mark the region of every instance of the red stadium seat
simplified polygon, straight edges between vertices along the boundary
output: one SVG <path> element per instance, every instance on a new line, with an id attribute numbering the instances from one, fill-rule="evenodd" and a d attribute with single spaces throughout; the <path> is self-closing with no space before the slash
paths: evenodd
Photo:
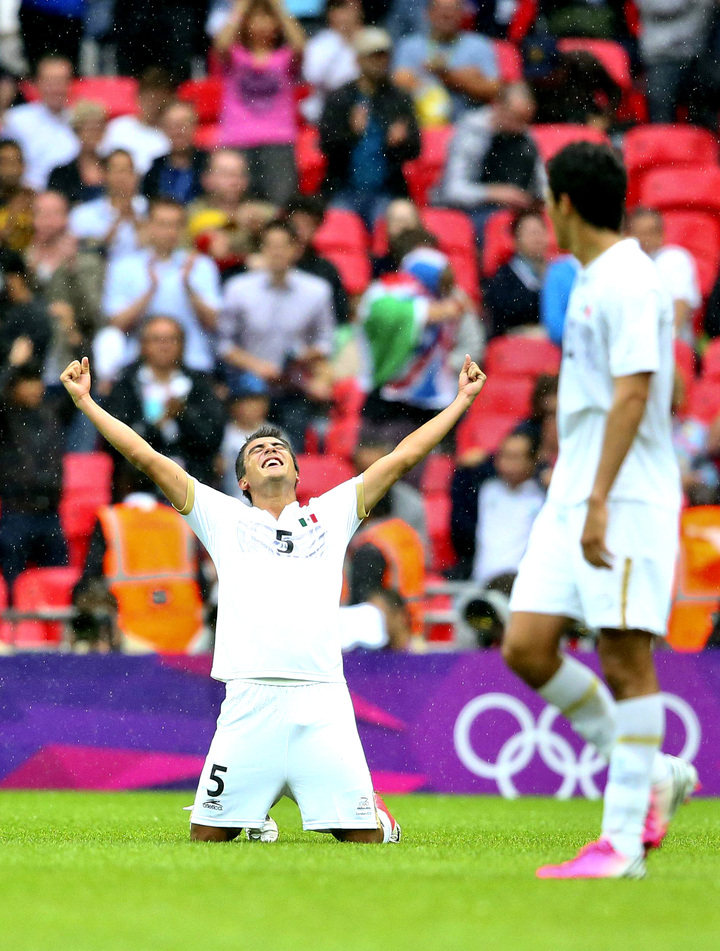
<path id="1" fill-rule="evenodd" d="M 505 414 L 476 412 L 467 414 L 458 427 L 456 441 L 457 456 L 460 458 L 470 451 L 477 450 L 490 454 L 496 451 L 502 441 L 517 425 L 517 418 Z"/>
<path id="2" fill-rule="evenodd" d="M 451 125 L 434 128 L 422 129 L 422 138 L 421 153 L 418 158 L 405 163 L 403 170 L 411 197 L 419 206 L 425 206 L 428 202 L 429 191 L 440 181 L 446 162 L 449 145 L 454 131 Z"/>
<path id="3" fill-rule="evenodd" d="M 0 574 L 0 613 L 5 611 L 9 605 L 8 589 L 4 579 Z M 9 643 L 12 638 L 12 632 L 10 624 L 3 619 L 0 619 L 0 643 Z"/>
<path id="4" fill-rule="evenodd" d="M 539 124 L 532 127 L 530 131 L 544 162 L 548 162 L 551 158 L 569 144 L 580 141 L 586 141 L 598 144 L 609 144 L 609 139 L 603 132 L 593 127 L 580 124 L 565 123 L 567 124 Z"/>
<path id="5" fill-rule="evenodd" d="M 710 341 L 703 355 L 702 370 L 702 378 L 706 380 L 720 381 L 720 337 Z"/>
<path id="6" fill-rule="evenodd" d="M 580 51 L 589 53 L 601 63 L 607 73 L 623 92 L 628 91 L 632 88 L 632 80 L 629 54 L 623 46 L 616 42 L 609 40 L 578 38 L 562 38 L 558 42 L 558 47 L 562 53 Z"/>
<path id="7" fill-rule="evenodd" d="M 502 414 L 511 416 L 519 421 L 528 418 L 531 412 L 531 398 L 535 383 L 531 376 L 514 376 L 492 375 L 483 389 L 482 398 L 475 401 L 469 412 L 473 412 L 473 407 L 478 406 L 477 412 L 485 412 Z"/>
<path id="8" fill-rule="evenodd" d="M 487 348 L 485 358 L 485 367 L 489 377 L 495 376 L 518 377 L 526 376 L 534 377 L 542 373 L 554 374 L 559 372 L 561 353 L 560 348 L 548 341 L 543 339 L 518 335 L 507 335 L 491 340 Z"/>
<path id="9" fill-rule="evenodd" d="M 521 53 L 516 45 L 506 40 L 493 39 L 493 46 L 496 58 L 498 68 L 499 76 L 502 82 L 507 83 L 516 82 L 523 79 L 523 65 Z"/>
<path id="10" fill-rule="evenodd" d="M 81 99 L 99 102 L 106 107 L 110 119 L 123 115 L 137 113 L 138 109 L 137 95 L 138 85 L 137 81 L 129 77 L 115 76 L 78 77 L 71 85 L 69 97 L 71 105 Z"/>
<path id="11" fill-rule="evenodd" d="M 73 566 L 80 567 L 83 561 L 91 533 L 95 523 L 98 508 L 111 502 L 112 460 L 106 453 L 70 453 L 65 456 L 63 462 L 63 485 L 59 509 L 63 530 L 66 536 L 70 550 L 70 561 Z"/>
<path id="12" fill-rule="evenodd" d="M 627 130 L 623 142 L 623 153 L 629 179 L 627 203 L 630 208 L 639 202 L 643 177 L 650 169 L 664 167 L 681 168 L 687 166 L 712 166 L 718 162 L 718 148 L 715 136 L 707 130 L 689 125 L 671 124 L 648 124 Z"/>
<path id="13" fill-rule="evenodd" d="M 720 380 L 712 378 L 700 378 L 692 384 L 686 405 L 688 416 L 709 424 L 720 414 Z"/>
<path id="14" fill-rule="evenodd" d="M 421 213 L 421 218 L 424 226 L 437 237 L 441 250 L 448 254 L 453 251 L 458 251 L 475 256 L 475 233 L 471 219 L 463 212 L 458 210 L 438 208 L 424 208 Z"/>
<path id="15" fill-rule="evenodd" d="M 493 214 L 488 220 L 485 227 L 482 261 L 483 278 L 491 278 L 501 266 L 508 262 L 514 253 L 514 241 L 511 229 L 515 215 L 512 211 L 502 210 Z M 549 245 L 548 252 L 551 258 L 559 254 L 552 223 L 547 215 L 544 215 L 549 234 Z"/>
<path id="16" fill-rule="evenodd" d="M 338 210 L 330 208 L 327 211 L 322 225 L 317 232 L 314 239 L 314 246 L 319 253 L 324 254 L 330 250 L 353 251 L 367 254 L 369 237 L 362 219 L 355 212 Z"/>
<path id="17" fill-rule="evenodd" d="M 326 160 L 319 146 L 319 132 L 317 128 L 312 126 L 305 126 L 299 129 L 296 145 L 296 160 L 298 169 L 299 185 L 300 191 L 304 194 L 314 194 L 318 192 L 325 173 Z"/>
<path id="18" fill-rule="evenodd" d="M 335 248 L 330 248 L 323 251 L 324 256 L 335 265 L 340 275 L 343 284 L 347 293 L 352 296 L 360 295 L 366 290 L 372 278 L 370 262 L 366 251 L 346 250 Z"/>
<path id="19" fill-rule="evenodd" d="M 202 79 L 188 80 L 180 85 L 177 90 L 178 98 L 183 101 L 192 103 L 198 113 L 198 120 L 201 126 L 217 124 L 220 118 L 222 93 L 222 80 L 218 77 L 208 77 Z"/>
<path id="20" fill-rule="evenodd" d="M 703 297 L 707 298 L 711 292 L 718 274 L 720 263 L 720 219 L 704 212 L 667 210 L 663 214 L 663 218 L 666 244 L 675 244 L 688 250 L 694 258 L 697 266 L 699 286 Z"/>
<path id="21" fill-rule="evenodd" d="M 301 505 L 306 505 L 310 499 L 320 495 L 354 476 L 354 471 L 348 462 L 328 455 L 315 455 L 306 454 L 298 456 L 299 480 L 297 488 L 297 498 Z"/>
<path id="22" fill-rule="evenodd" d="M 72 567 L 59 567 L 57 568 L 35 568 L 27 569 L 18 576 L 13 587 L 14 607 L 19 611 L 49 610 L 71 606 L 72 589 L 80 577 L 80 570 Z M 17 622 L 13 634 L 13 641 L 17 647 L 46 647 L 59 644 L 62 640 L 63 622 L 29 621 Z"/>
<path id="23" fill-rule="evenodd" d="M 709 213 L 720 218 L 720 167 L 716 166 L 678 168 L 662 168 L 650 170 L 643 179 L 640 190 L 640 203 L 660 210 L 692 210 Z"/>
<path id="24" fill-rule="evenodd" d="M 457 559 L 451 540 L 450 527 L 451 501 L 448 494 L 434 494 L 424 498 L 423 502 L 428 534 L 432 551 L 432 562 L 431 567 L 433 571 L 440 572 L 454 565 Z"/>
<path id="25" fill-rule="evenodd" d="M 680 375 L 687 390 L 694 381 L 696 372 L 696 357 L 693 348 L 685 341 L 679 339 L 674 341 L 674 348 L 675 366 L 677 371 Z M 720 360 L 718 367 L 720 371 Z"/>
<path id="26" fill-rule="evenodd" d="M 421 480 L 421 491 L 424 496 L 438 494 L 447 495 L 450 490 L 455 464 L 452 456 L 440 453 L 433 453 L 428 458 L 423 468 Z"/>
<path id="27" fill-rule="evenodd" d="M 219 125 L 211 125 L 199 126 L 194 137 L 194 144 L 196 148 L 206 151 L 210 151 L 217 147 L 219 143 Z"/>
<path id="28" fill-rule="evenodd" d="M 358 443 L 361 423 L 361 410 L 366 397 L 355 378 L 350 377 L 336 382 L 333 387 L 333 397 L 328 428 L 325 442 L 326 454 L 350 461 Z"/>

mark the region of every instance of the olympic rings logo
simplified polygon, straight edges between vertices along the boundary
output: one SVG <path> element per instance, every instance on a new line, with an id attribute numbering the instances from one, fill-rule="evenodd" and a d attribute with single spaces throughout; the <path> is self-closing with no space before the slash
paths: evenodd
<path id="1" fill-rule="evenodd" d="M 537 752 L 547 767 L 562 778 L 555 795 L 559 800 L 571 797 L 578 787 L 584 796 L 590 799 L 600 798 L 602 794 L 594 779 L 606 766 L 606 762 L 592 745 L 586 744 L 578 756 L 567 740 L 552 730 L 560 711 L 547 705 L 536 720 L 524 703 L 515 697 L 502 693 L 488 693 L 476 697 L 465 705 L 458 715 L 453 732 L 454 747 L 460 760 L 469 771 L 482 778 L 494 780 L 500 794 L 506 798 L 516 798 L 519 793 L 512 779 L 525 770 Z M 501 747 L 494 762 L 483 759 L 472 747 L 470 734 L 475 721 L 487 711 L 506 711 L 516 719 L 519 728 Z M 685 700 L 673 694 L 661 693 L 665 708 L 676 714 L 683 724 L 685 735 L 684 745 L 678 756 L 689 761 L 695 760 L 701 741 L 701 728 L 696 713 Z"/>

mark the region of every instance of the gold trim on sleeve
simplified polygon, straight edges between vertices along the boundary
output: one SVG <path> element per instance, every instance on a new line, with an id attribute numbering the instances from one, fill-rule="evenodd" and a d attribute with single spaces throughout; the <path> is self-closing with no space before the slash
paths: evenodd
<path id="1" fill-rule="evenodd" d="M 632 567 L 632 558 L 625 558 L 621 584 L 621 629 L 627 630 L 627 615 L 628 593 L 630 578 Z"/>
<path id="2" fill-rule="evenodd" d="M 194 506 L 195 496 L 195 481 L 191 476 L 187 476 L 187 492 L 184 506 L 180 509 L 175 509 L 183 516 L 189 515 Z"/>
<path id="3" fill-rule="evenodd" d="M 364 482 L 361 476 L 356 483 L 357 513 L 357 515 L 360 520 L 364 520 L 370 514 L 366 511 L 365 502 Z"/>

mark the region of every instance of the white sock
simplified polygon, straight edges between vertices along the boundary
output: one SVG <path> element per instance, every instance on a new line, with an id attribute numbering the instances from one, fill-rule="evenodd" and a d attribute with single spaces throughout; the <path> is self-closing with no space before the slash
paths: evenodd
<path id="1" fill-rule="evenodd" d="M 558 708 L 581 737 L 596 747 L 603 757 L 609 762 L 616 733 L 616 703 L 605 684 L 594 672 L 571 656 L 564 654 L 560 669 L 538 692 L 548 703 Z M 654 757 L 651 778 L 653 785 L 668 777 L 669 771 L 664 754 L 658 751 Z"/>
<path id="2" fill-rule="evenodd" d="M 603 836 L 609 838 L 614 848 L 624 855 L 634 857 L 642 854 L 642 835 L 649 802 L 653 763 L 663 739 L 665 727 L 664 707 L 659 693 L 648 696 L 621 701 L 616 704 L 616 739 L 611 753 L 609 773 L 605 792 L 602 831 Z"/>
<path id="3" fill-rule="evenodd" d="M 390 841 L 390 837 L 392 833 L 392 824 L 388 815 L 381 809 L 377 807 L 376 811 L 383 831 L 383 843 L 387 843 Z"/>
<path id="4" fill-rule="evenodd" d="M 615 734 L 616 704 L 604 682 L 592 671 L 573 657 L 565 655 L 558 671 L 538 692 L 546 701 L 559 709 L 580 736 L 595 746 L 604 757 L 609 761 Z"/>

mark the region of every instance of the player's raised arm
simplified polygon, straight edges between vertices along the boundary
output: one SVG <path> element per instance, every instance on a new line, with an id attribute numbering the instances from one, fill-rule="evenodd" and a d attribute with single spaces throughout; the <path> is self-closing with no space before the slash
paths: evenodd
<path id="1" fill-rule="evenodd" d="M 428 455 L 454 427 L 482 390 L 486 376 L 467 354 L 459 376 L 458 393 L 454 401 L 437 415 L 401 441 L 395 449 L 369 467 L 363 475 L 365 506 L 368 513 L 375 505 L 400 478 Z"/>
<path id="2" fill-rule="evenodd" d="M 103 437 L 135 467 L 149 477 L 177 509 L 182 509 L 186 503 L 188 488 L 188 476 L 178 464 L 154 450 L 140 435 L 97 405 L 91 397 L 91 379 L 88 357 L 83 357 L 82 362 L 73 361 L 61 375 L 60 379 L 75 404 L 92 422 Z"/>

